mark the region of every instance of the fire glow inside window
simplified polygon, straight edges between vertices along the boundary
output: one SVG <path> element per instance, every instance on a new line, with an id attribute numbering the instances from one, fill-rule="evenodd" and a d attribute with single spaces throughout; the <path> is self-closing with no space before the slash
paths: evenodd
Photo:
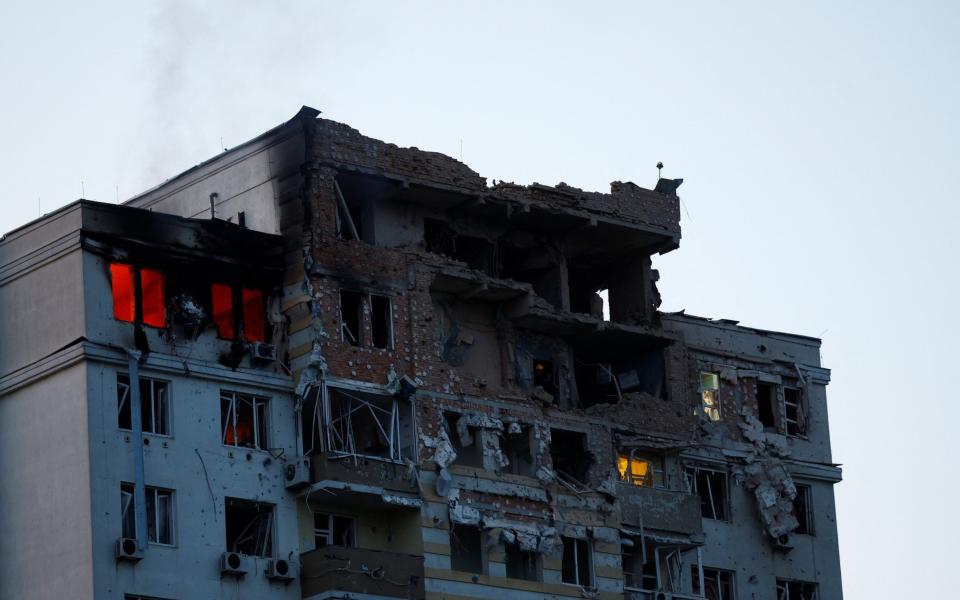
<path id="1" fill-rule="evenodd" d="M 218 336 L 222 339 L 232 340 L 238 337 L 238 332 L 242 330 L 244 339 L 248 341 L 264 342 L 266 338 L 265 333 L 265 302 L 262 290 L 250 288 L 239 288 L 228 284 L 214 283 L 211 287 L 211 295 L 213 319 L 218 331 Z"/>
<path id="2" fill-rule="evenodd" d="M 141 322 L 146 325 L 162 328 L 167 326 L 164 276 L 159 270 L 122 263 L 111 263 L 110 268 L 113 299 L 113 311 L 115 320 L 130 322 Z"/>

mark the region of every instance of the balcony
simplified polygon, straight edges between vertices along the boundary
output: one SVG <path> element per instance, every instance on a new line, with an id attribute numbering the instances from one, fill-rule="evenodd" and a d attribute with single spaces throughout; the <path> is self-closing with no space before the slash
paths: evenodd
<path id="1" fill-rule="evenodd" d="M 362 594 L 366 597 L 377 598 L 384 597 L 420 600 L 425 599 L 423 557 L 419 556 L 382 551 L 332 546 L 325 546 L 300 555 L 302 599 L 307 600 L 316 597 L 332 597 L 327 592 L 345 592 L 344 597 L 351 597 L 347 594 Z"/>
<path id="2" fill-rule="evenodd" d="M 618 485 L 618 493 L 620 498 L 623 524 L 641 526 L 646 530 L 653 530 L 682 534 L 688 536 L 702 536 L 702 525 L 700 499 L 696 494 L 642 486 L 626 485 Z"/>
<path id="3" fill-rule="evenodd" d="M 300 496 L 309 496 L 320 490 L 324 490 L 323 497 L 330 502 L 338 502 L 364 508 L 391 509 L 415 509 L 421 506 L 422 502 L 416 480 L 411 474 L 407 465 L 383 459 L 353 455 L 340 455 L 332 453 L 322 453 L 311 456 L 311 485 L 300 492 Z"/>

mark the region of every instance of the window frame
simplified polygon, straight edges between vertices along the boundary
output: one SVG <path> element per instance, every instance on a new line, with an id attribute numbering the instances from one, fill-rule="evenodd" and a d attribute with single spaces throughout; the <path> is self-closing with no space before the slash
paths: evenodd
<path id="1" fill-rule="evenodd" d="M 593 555 L 593 546 L 590 540 L 568 536 L 561 536 L 561 543 L 563 546 L 563 554 L 561 558 L 561 582 L 565 585 L 572 585 L 587 588 L 593 588 L 596 584 L 595 561 Z M 566 581 L 564 573 L 565 569 L 563 565 L 567 553 L 566 546 L 567 541 L 573 542 L 573 551 L 572 553 L 574 561 L 572 572 L 575 575 L 576 581 Z M 581 545 L 585 548 L 585 556 L 588 560 L 587 571 L 590 581 L 586 583 L 580 581 L 580 559 L 578 550 Z"/>
<path id="2" fill-rule="evenodd" d="M 167 278 L 165 273 L 160 269 L 132 262 L 116 261 L 109 261 L 108 266 L 111 298 L 112 316 L 115 321 L 128 323 L 160 329 L 166 329 L 170 325 L 166 309 L 167 299 Z M 148 322 L 144 315 L 145 290 L 143 275 L 144 269 L 156 275 L 159 287 L 161 323 Z M 118 317 L 118 291 L 117 286 L 118 282 L 114 267 L 124 267 L 129 268 L 130 272 L 129 292 L 132 293 L 133 312 L 132 319 Z"/>
<path id="3" fill-rule="evenodd" d="M 817 582 L 789 579 L 776 578 L 776 595 L 777 600 L 820 600 L 819 585 Z M 802 595 L 797 597 L 791 597 L 789 588 L 793 584 L 797 584 L 801 586 L 812 586 L 813 590 L 812 596 L 803 597 Z M 800 593 L 803 594 L 803 589 Z"/>
<path id="4" fill-rule="evenodd" d="M 784 423 L 783 431 L 786 436 L 797 438 L 807 438 L 808 428 L 805 390 L 802 386 L 783 384 L 781 387 L 780 394 L 782 398 L 783 423 Z M 796 402 L 788 402 L 787 397 L 787 390 L 796 391 Z M 788 407 L 794 404 L 797 418 L 791 419 Z M 795 428 L 795 431 L 791 432 L 791 427 Z"/>
<path id="5" fill-rule="evenodd" d="M 700 381 L 699 386 L 699 392 L 701 396 L 700 410 L 702 415 L 711 422 L 718 422 L 722 420 L 724 412 L 722 408 L 722 403 L 720 395 L 721 386 L 720 383 L 720 373 L 711 371 L 700 371 L 699 374 Z M 714 378 L 716 387 L 708 387 L 705 382 L 705 375 Z M 712 394 L 712 398 L 708 403 L 708 394 Z"/>
<path id="6" fill-rule="evenodd" d="M 171 489 L 152 486 L 145 486 L 146 516 L 146 540 L 148 544 L 169 547 L 177 547 L 176 522 L 175 490 Z M 120 513 L 121 521 L 121 537 L 134 539 L 138 539 L 136 524 L 136 502 L 134 488 L 136 484 L 128 482 L 121 482 L 121 509 Z M 160 504 L 159 499 L 162 495 L 168 499 L 168 509 L 166 525 L 169 535 L 169 541 L 160 541 Z M 154 533 L 155 540 L 150 534 L 151 511 Z M 128 518 L 129 514 L 131 531 L 126 530 L 128 526 L 125 522 Z M 153 511 L 149 510 L 152 503 Z M 126 535 L 130 532 L 134 535 Z"/>
<path id="7" fill-rule="evenodd" d="M 244 285 L 235 281 L 214 281 L 209 282 L 210 306 L 210 318 L 215 328 L 218 339 L 229 341 L 239 340 L 250 343 L 266 343 L 269 337 L 267 312 L 269 303 L 267 291 L 260 287 Z M 263 328 L 253 336 L 248 330 L 250 318 L 256 312 L 248 309 L 251 305 L 259 314 L 259 324 Z M 221 300 L 227 302 L 227 306 L 219 306 L 217 288 L 224 289 L 227 293 Z M 229 332 L 225 332 L 227 321 L 229 319 Z M 222 328 L 220 322 L 224 321 Z"/>
<path id="8" fill-rule="evenodd" d="M 794 531 L 795 534 L 812 536 L 816 536 L 816 528 L 813 507 L 813 487 L 808 484 L 804 484 L 794 483 L 798 495 L 794 498 L 794 512 L 797 513 L 797 501 L 803 493 L 803 513 L 805 521 L 804 531 L 800 531 L 800 528 Z M 804 525 L 803 521 L 800 525 Z"/>
<path id="9" fill-rule="evenodd" d="M 250 506 L 257 509 L 258 517 L 260 513 L 259 507 L 269 507 L 269 520 L 267 529 L 269 550 L 266 554 L 244 554 L 246 556 L 271 559 L 276 557 L 277 526 L 276 522 L 277 510 L 277 505 L 273 503 L 254 500 L 232 496 L 224 496 L 223 500 L 224 504 L 224 521 L 225 547 L 226 551 L 243 553 L 238 549 L 231 548 L 227 526 L 227 512 L 230 507 L 231 502 Z M 237 542 L 240 540 L 234 540 L 233 548 L 237 548 Z"/>
<path id="10" fill-rule="evenodd" d="M 665 467 L 663 457 L 632 448 L 627 454 L 622 451 L 618 451 L 616 468 L 619 482 L 626 485 L 654 489 L 667 489 Z M 649 484 L 643 483 L 635 483 L 632 466 L 635 461 L 648 463 L 648 475 L 639 481 L 649 480 Z M 619 471 L 624 459 L 626 459 L 626 464 L 623 472 Z"/>
<path id="11" fill-rule="evenodd" d="M 387 295 L 367 292 L 367 301 L 369 302 L 370 328 L 370 347 L 385 350 L 393 350 L 395 347 L 394 324 L 393 297 Z M 386 303 L 386 326 L 387 344 L 383 346 L 376 345 L 376 336 L 374 330 L 374 297 L 383 299 Z M 365 313 L 361 308 L 361 316 Z"/>
<path id="12" fill-rule="evenodd" d="M 357 516 L 319 511 L 313 511 L 314 521 L 314 548 L 320 548 L 330 546 L 336 547 L 359 548 L 358 537 Z M 332 540 L 335 529 L 334 524 L 334 519 L 342 519 L 349 520 L 350 538 L 352 545 L 343 545 L 329 542 L 322 545 L 317 543 L 317 539 L 321 536 L 318 532 L 325 531 L 325 535 L 328 540 Z M 327 518 L 327 529 L 323 530 L 316 528 L 316 521 L 317 517 L 322 515 Z"/>
<path id="13" fill-rule="evenodd" d="M 700 465 L 688 465 L 685 470 L 688 492 L 696 494 L 701 498 L 701 518 L 724 522 L 732 522 L 732 514 L 730 498 L 730 480 L 729 473 L 723 469 Z M 716 502 L 707 502 L 711 508 L 714 515 L 713 517 L 707 516 L 703 513 L 704 497 L 701 493 L 697 481 L 697 475 L 702 471 L 722 476 L 723 480 L 723 497 L 721 506 L 723 510 L 723 517 L 717 517 Z M 712 485 L 709 490 L 709 495 L 710 499 L 714 499 Z"/>
<path id="14" fill-rule="evenodd" d="M 722 595 L 716 600 L 737 600 L 736 572 L 728 569 L 724 569 L 702 566 L 704 589 L 699 589 L 700 581 L 696 563 L 691 567 L 692 575 L 692 585 L 691 589 L 694 594 L 699 594 L 698 597 L 707 598 L 706 593 L 706 585 L 710 577 L 707 572 L 717 575 L 715 581 L 720 587 L 718 592 Z M 720 578 L 724 575 L 728 577 L 729 596 L 723 595 L 722 587 L 723 583 Z"/>
<path id="15" fill-rule="evenodd" d="M 543 582 L 543 566 L 542 555 L 536 552 L 532 551 L 523 550 L 518 543 L 504 543 L 504 570 L 507 578 L 525 581 L 538 582 Z M 511 564 L 508 560 L 508 556 L 512 551 L 524 556 L 521 560 L 526 561 L 532 559 L 532 578 L 510 576 Z M 525 571 L 527 565 L 522 565 Z"/>
<path id="16" fill-rule="evenodd" d="M 137 376 L 141 384 L 146 381 L 150 383 L 151 397 L 151 417 L 152 431 L 143 427 L 144 420 L 141 416 L 142 433 L 149 435 L 168 438 L 173 438 L 173 420 L 172 397 L 170 390 L 172 386 L 170 381 L 149 377 Z M 117 415 L 118 421 L 117 426 L 120 431 L 132 432 L 132 410 L 129 374 L 120 371 L 117 375 L 117 386 L 118 398 Z M 156 432 L 156 405 L 157 401 L 152 394 L 155 384 L 162 384 L 165 390 L 164 401 L 165 410 L 164 421 L 166 425 L 167 433 Z M 124 403 L 130 412 L 131 428 L 125 428 L 120 423 L 122 412 L 124 408 Z M 121 384 L 127 386 L 126 399 L 119 397 Z M 143 394 L 141 389 L 141 404 L 143 404 Z M 122 377 L 126 382 L 121 381 Z"/>
<path id="17" fill-rule="evenodd" d="M 478 525 L 472 525 L 455 523 L 451 522 L 449 533 L 450 555 L 450 570 L 455 572 L 464 573 L 473 573 L 479 575 L 483 575 L 487 574 L 488 568 L 488 557 L 484 547 L 484 529 Z M 458 529 L 462 530 L 465 529 L 475 530 L 478 536 L 478 549 L 480 565 L 479 571 L 463 570 L 454 565 L 454 556 L 456 553 L 457 544 L 460 544 L 460 539 L 457 534 Z"/>
<path id="18" fill-rule="evenodd" d="M 271 434 L 270 427 L 273 420 L 270 409 L 272 403 L 270 397 L 250 393 L 220 389 L 221 422 L 221 434 L 220 439 L 223 446 L 263 451 L 270 451 Z M 240 398 L 251 401 L 251 411 L 253 442 L 253 446 L 246 446 L 240 445 L 236 430 L 237 420 L 237 406 Z M 227 443 L 228 424 L 224 423 L 223 403 L 226 399 L 231 403 L 226 415 L 232 415 L 232 420 L 229 425 L 232 429 L 232 437 L 234 443 Z M 261 414 L 258 410 L 258 406 L 262 407 L 263 424 L 262 428 L 259 422 Z M 260 440 L 261 434 L 267 439 Z"/>

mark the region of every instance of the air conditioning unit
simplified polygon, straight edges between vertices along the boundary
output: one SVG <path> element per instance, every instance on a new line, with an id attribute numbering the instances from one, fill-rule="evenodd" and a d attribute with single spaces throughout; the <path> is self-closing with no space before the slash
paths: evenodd
<path id="1" fill-rule="evenodd" d="M 265 572 L 266 577 L 270 579 L 286 582 L 288 583 L 296 578 L 296 564 L 290 561 L 279 559 L 269 560 L 266 567 Z"/>
<path id="2" fill-rule="evenodd" d="M 256 360 L 267 361 L 275 361 L 277 358 L 277 350 L 275 345 L 259 342 L 251 342 L 250 347 L 251 357 Z"/>
<path id="3" fill-rule="evenodd" d="M 116 543 L 116 558 L 119 560 L 131 561 L 135 562 L 141 560 L 143 557 L 143 553 L 138 546 L 137 540 L 132 538 L 126 538 L 120 537 Z"/>
<path id="4" fill-rule="evenodd" d="M 309 457 L 299 457 L 284 466 L 284 484 L 287 489 L 296 489 L 310 484 L 310 479 L 311 475 L 310 470 L 311 465 Z"/>
<path id="5" fill-rule="evenodd" d="M 241 577 L 250 571 L 250 558 L 242 554 L 235 552 L 224 552 L 221 556 L 220 564 L 221 576 L 228 575 Z"/>

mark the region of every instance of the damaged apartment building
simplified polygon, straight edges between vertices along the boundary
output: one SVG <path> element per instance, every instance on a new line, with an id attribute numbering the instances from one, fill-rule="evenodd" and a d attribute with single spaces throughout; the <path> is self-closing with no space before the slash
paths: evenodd
<path id="1" fill-rule="evenodd" d="M 679 248 L 679 180 L 660 179 L 652 189 L 615 181 L 606 194 L 560 185 L 491 183 L 457 160 L 440 154 L 383 143 L 305 107 L 289 121 L 120 205 L 80 200 L 5 235 L 0 242 L 0 590 L 2 598 L 375 600 L 414 599 L 841 600 L 834 488 L 842 473 L 831 457 L 825 391 L 830 371 L 820 366 L 820 340 L 661 310 L 652 257 Z"/>

